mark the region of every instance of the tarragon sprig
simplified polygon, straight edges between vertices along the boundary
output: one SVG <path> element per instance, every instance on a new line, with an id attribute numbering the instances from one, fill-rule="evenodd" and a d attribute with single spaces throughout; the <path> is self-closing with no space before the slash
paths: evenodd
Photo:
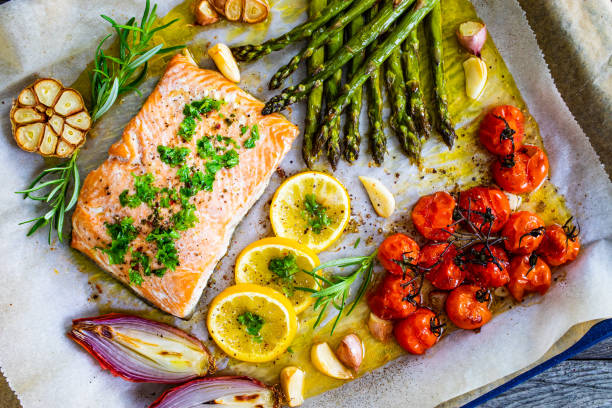
<path id="1" fill-rule="evenodd" d="M 102 46 L 112 33 L 105 37 L 97 47 L 91 79 L 92 107 L 92 119 L 94 123 L 111 108 L 119 95 L 131 91 L 139 92 L 136 87 L 144 80 L 148 66 L 148 60 L 155 55 L 183 48 L 183 45 L 164 48 L 163 43 L 149 49 L 149 43 L 155 33 L 166 28 L 178 20 L 175 20 L 153 29 L 153 25 L 157 17 L 156 12 L 157 4 L 151 10 L 149 0 L 147 0 L 143 15 L 138 26 L 135 18 L 131 18 L 126 24 L 120 25 L 108 16 L 101 16 L 112 25 L 118 35 L 119 47 L 117 55 L 111 55 L 102 50 Z M 51 243 L 52 231 L 56 229 L 59 240 L 63 241 L 63 229 L 65 214 L 73 208 L 78 198 L 80 183 L 77 161 L 78 148 L 68 162 L 43 170 L 25 190 L 17 192 L 27 198 L 46 204 L 48 208 L 44 215 L 19 224 L 34 223 L 26 235 L 30 236 L 41 227 L 49 225 L 49 243 Z"/>
<path id="2" fill-rule="evenodd" d="M 314 325 L 314 329 L 319 325 L 322 320 L 329 305 L 331 305 L 338 310 L 338 314 L 333 324 L 330 335 L 333 333 L 346 308 L 350 290 L 353 284 L 359 276 L 364 275 L 363 279 L 353 303 L 344 316 L 349 316 L 364 295 L 371 280 L 374 266 L 374 260 L 377 254 L 377 250 L 368 256 L 342 258 L 330 261 L 320 265 L 309 272 L 303 271 L 315 279 L 322 289 L 314 289 L 302 287 L 297 287 L 296 289 L 312 293 L 312 297 L 316 298 L 314 305 L 314 310 L 320 310 L 318 317 Z M 357 266 L 359 267 L 348 275 L 331 275 L 328 279 L 317 272 L 330 268 L 346 268 L 344 267 Z"/>

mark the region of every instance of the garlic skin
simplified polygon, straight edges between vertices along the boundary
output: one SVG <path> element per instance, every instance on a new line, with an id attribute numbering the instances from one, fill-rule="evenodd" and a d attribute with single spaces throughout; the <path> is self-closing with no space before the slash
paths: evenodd
<path id="1" fill-rule="evenodd" d="M 461 24 L 458 28 L 456 34 L 459 42 L 467 51 L 480 58 L 482 48 L 487 39 L 487 32 L 486 25 L 479 22 L 469 21 Z"/>
<path id="2" fill-rule="evenodd" d="M 324 374 L 333 378 L 346 380 L 354 378 L 353 373 L 341 363 L 327 342 L 321 342 L 313 345 L 311 349 L 311 362 L 318 370 Z"/>
<path id="3" fill-rule="evenodd" d="M 198 0 L 194 5 L 194 13 L 196 24 L 204 26 L 215 23 L 219 20 L 219 15 L 211 5 L 208 0 Z"/>
<path id="4" fill-rule="evenodd" d="M 302 405 L 304 401 L 303 390 L 304 386 L 305 372 L 302 370 L 294 366 L 288 366 L 281 369 L 280 378 L 281 387 L 288 402 L 289 407 L 296 407 Z"/>
<path id="5" fill-rule="evenodd" d="M 466 89 L 466 93 L 469 98 L 476 100 L 480 97 L 485 87 L 487 80 L 487 67 L 485 62 L 481 59 L 477 57 L 471 57 L 462 63 L 465 71 Z"/>
<path id="6" fill-rule="evenodd" d="M 340 361 L 357 372 L 362 363 L 365 355 L 365 347 L 361 339 L 355 334 L 349 334 L 342 339 L 336 350 L 336 355 Z"/>
<path id="7" fill-rule="evenodd" d="M 208 54 L 214 62 L 221 73 L 229 80 L 236 83 L 240 82 L 240 72 L 237 63 L 232 54 L 231 51 L 227 45 L 220 43 L 208 49 Z"/>
<path id="8" fill-rule="evenodd" d="M 368 328 L 372 336 L 379 341 L 386 342 L 390 340 L 392 336 L 393 330 L 393 323 L 390 321 L 382 319 L 370 312 L 368 323 Z"/>
<path id="9" fill-rule="evenodd" d="M 367 192 L 373 207 L 378 215 L 385 218 L 391 216 L 395 209 L 395 200 L 393 194 L 389 191 L 387 187 L 383 185 L 381 181 L 375 178 L 363 176 L 359 176 L 359 178 Z"/>

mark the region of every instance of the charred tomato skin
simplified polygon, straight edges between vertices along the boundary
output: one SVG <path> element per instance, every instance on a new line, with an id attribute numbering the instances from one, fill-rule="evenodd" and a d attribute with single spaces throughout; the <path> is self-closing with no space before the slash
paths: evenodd
<path id="1" fill-rule="evenodd" d="M 494 232 L 498 232 L 503 228 L 511 213 L 510 206 L 507 196 L 500 190 L 494 188 L 484 187 L 474 187 L 461 193 L 459 199 L 459 207 L 463 214 L 476 228 L 481 229 L 485 234 L 489 231 Z M 489 209 L 489 214 L 493 217 L 492 221 L 486 219 L 483 215 L 487 213 L 487 209 Z"/>
<path id="2" fill-rule="evenodd" d="M 486 149 L 493 154 L 500 156 L 506 156 L 512 154 L 521 147 L 524 136 L 524 117 L 522 112 L 516 107 L 509 105 L 502 105 L 494 108 L 485 116 L 480 125 L 479 132 L 479 139 Z"/>
<path id="3" fill-rule="evenodd" d="M 404 279 L 400 276 L 389 274 L 386 275 L 382 282 L 376 290 L 369 294 L 367 301 L 372 312 L 378 317 L 384 320 L 392 320 L 403 319 L 407 317 L 417 309 L 417 306 L 406 299 L 407 296 L 413 296 L 414 302 L 418 304 L 420 300 L 418 293 L 418 289 L 414 283 L 409 283 L 410 277 Z"/>
<path id="4" fill-rule="evenodd" d="M 390 273 L 394 275 L 403 275 L 404 273 L 401 266 L 396 263 L 405 260 L 413 264 L 416 264 L 418 260 L 420 250 L 418 244 L 411 238 L 406 235 L 399 233 L 387 237 L 381 244 L 377 256 L 384 268 Z"/>
<path id="5" fill-rule="evenodd" d="M 498 158 L 492 165 L 492 172 L 494 180 L 503 190 L 516 194 L 521 194 L 535 191 L 547 177 L 549 168 L 549 164 L 547 156 L 542 149 L 536 146 L 525 145 L 510 158 Z"/>
<path id="6" fill-rule="evenodd" d="M 548 265 L 557 266 L 573 261 L 578 255 L 581 246 L 579 237 L 569 237 L 563 227 L 557 224 L 554 224 L 546 227 L 545 233 L 542 241 L 536 252 L 541 256 Z"/>
<path id="7" fill-rule="evenodd" d="M 395 324 L 394 329 L 394 335 L 399 345 L 405 350 L 412 354 L 418 355 L 423 354 L 437 342 L 440 337 L 432 331 L 432 325 L 436 320 L 436 316 L 434 312 L 426 308 L 419 308 L 405 319 Z"/>
<path id="8" fill-rule="evenodd" d="M 456 262 L 456 258 L 458 253 L 456 247 L 452 244 L 444 242 L 438 243 L 434 242 L 426 245 L 421 249 L 419 260 L 419 265 L 426 270 L 425 276 L 437 289 L 446 290 L 450 290 L 455 288 L 461 284 L 465 278 L 465 270 L 459 267 Z"/>
<path id="9" fill-rule="evenodd" d="M 446 192 L 438 192 L 421 197 L 414 207 L 411 216 L 416 229 L 427 239 L 435 241 L 443 241 L 449 238 L 450 234 L 455 231 L 456 227 L 453 223 L 453 216 L 456 205 L 456 201 L 451 195 Z"/>
<path id="10" fill-rule="evenodd" d="M 546 293 L 551 285 L 551 271 L 546 262 L 533 253 L 532 255 L 522 255 L 514 257 L 511 261 L 509 267 L 510 281 L 507 287 L 511 295 L 518 301 L 522 301 L 526 293 L 539 292 L 542 296 Z"/>
<path id="11" fill-rule="evenodd" d="M 508 283 L 510 279 L 507 268 L 509 264 L 508 257 L 504 249 L 497 245 L 493 245 L 489 246 L 490 254 L 483 244 L 477 244 L 467 250 L 466 255 L 468 273 L 467 279 L 484 287 L 501 287 Z M 496 258 L 497 263 L 491 259 Z"/>
<path id="12" fill-rule="evenodd" d="M 477 285 L 461 285 L 450 292 L 445 304 L 445 309 L 448 317 L 457 327 L 468 330 L 476 329 L 481 327 L 492 319 L 492 313 L 489 307 L 489 301 L 490 297 L 485 295 L 487 290 Z"/>
<path id="13" fill-rule="evenodd" d="M 534 213 L 527 211 L 521 211 L 511 214 L 502 231 L 502 236 L 505 238 L 504 243 L 505 249 L 511 253 L 525 255 L 534 252 L 540 245 L 544 237 L 544 223 L 540 217 Z"/>

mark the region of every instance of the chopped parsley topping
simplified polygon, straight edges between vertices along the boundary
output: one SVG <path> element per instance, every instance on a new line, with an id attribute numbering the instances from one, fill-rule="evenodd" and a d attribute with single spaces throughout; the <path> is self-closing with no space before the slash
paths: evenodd
<path id="1" fill-rule="evenodd" d="M 180 198 L 179 193 L 175 190 L 167 188 L 163 188 L 160 192 L 159 199 L 159 203 L 160 207 L 164 208 L 168 208 L 174 203 L 179 202 Z"/>
<path id="2" fill-rule="evenodd" d="M 244 126 L 240 126 L 240 131 L 242 135 L 246 134 L 249 129 L 249 128 L 250 127 L 242 125 Z"/>
<path id="3" fill-rule="evenodd" d="M 223 101 L 216 100 L 211 98 L 205 98 L 198 101 L 194 101 L 189 104 L 186 104 L 183 110 L 185 117 L 179 126 L 178 134 L 186 141 L 192 140 L 197 124 L 196 120 L 201 120 L 201 116 L 206 114 L 214 110 L 219 110 Z"/>
<path id="4" fill-rule="evenodd" d="M 140 176 L 134 176 L 134 180 L 135 194 L 129 195 L 128 190 L 124 190 L 119 196 L 120 204 L 123 206 L 127 206 L 130 208 L 135 208 L 144 203 L 151 206 L 159 191 L 160 190 L 153 186 L 154 176 L 148 172 Z"/>
<path id="5" fill-rule="evenodd" d="M 180 238 L 180 236 L 176 230 L 170 229 L 157 228 L 146 237 L 147 242 L 155 242 L 157 246 L 156 258 L 159 263 L 169 269 L 174 270 L 179 263 L 178 254 L 174 241 Z"/>
<path id="6" fill-rule="evenodd" d="M 176 230 L 180 231 L 184 231 L 189 229 L 195 226 L 198 221 L 198 219 L 195 213 L 195 206 L 191 204 L 187 204 L 186 206 L 172 216 L 172 221 Z"/>
<path id="7" fill-rule="evenodd" d="M 190 149 L 186 147 L 177 147 L 173 148 L 161 145 L 160 144 L 157 148 L 161 161 L 173 167 L 184 165 L 186 158 L 190 154 Z"/>
<path id="8" fill-rule="evenodd" d="M 278 276 L 281 286 L 285 295 L 288 297 L 292 296 L 294 289 L 293 276 L 300 271 L 296 261 L 296 256 L 291 253 L 283 257 L 275 258 L 271 259 L 268 265 L 269 270 Z"/>
<path id="9" fill-rule="evenodd" d="M 129 249 L 129 245 L 137 237 L 137 229 L 133 225 L 134 220 L 130 217 L 126 217 L 120 220 L 119 220 L 112 224 L 108 223 L 105 223 L 108 235 L 111 237 L 111 242 L 110 246 L 102 250 L 109 258 L 109 264 L 122 264 L 125 262 L 124 257 Z"/>
<path id="10" fill-rule="evenodd" d="M 248 334 L 252 336 L 254 341 L 259 343 L 263 341 L 260 331 L 264 323 L 264 319 L 260 316 L 256 314 L 249 312 L 245 312 L 238 317 L 238 322 L 244 326 Z"/>
<path id="11" fill-rule="evenodd" d="M 322 205 L 316 200 L 316 196 L 313 194 L 306 194 L 304 203 L 305 209 L 302 213 L 302 217 L 307 221 L 312 231 L 316 234 L 320 234 L 322 230 L 327 226 L 331 224 L 331 219 L 326 215 L 327 208 Z"/>
<path id="12" fill-rule="evenodd" d="M 250 136 L 244 143 L 244 147 L 248 149 L 254 148 L 255 147 L 255 143 L 258 139 L 259 141 L 260 136 L 257 124 L 253 125 L 250 132 Z"/>

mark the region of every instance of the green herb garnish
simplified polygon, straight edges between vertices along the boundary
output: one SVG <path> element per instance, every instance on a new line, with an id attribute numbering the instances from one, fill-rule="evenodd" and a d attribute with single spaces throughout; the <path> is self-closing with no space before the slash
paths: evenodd
<path id="1" fill-rule="evenodd" d="M 357 248 L 358 244 L 359 246 L 360 241 L 360 237 L 359 236 L 355 242 L 354 247 L 355 248 Z"/>
<path id="2" fill-rule="evenodd" d="M 280 282 L 279 282 L 284 293 L 287 297 L 291 297 L 293 295 L 294 287 L 293 276 L 300 271 L 296 261 L 298 260 L 294 254 L 290 253 L 284 257 L 275 258 L 271 259 L 268 265 L 269 270 L 278 276 Z"/>
<path id="3" fill-rule="evenodd" d="M 190 149 L 186 147 L 177 147 L 173 148 L 161 145 L 160 144 L 157 148 L 161 161 L 173 167 L 179 166 L 183 165 L 186 159 L 190 152 Z"/>
<path id="4" fill-rule="evenodd" d="M 191 204 L 187 204 L 186 206 L 172 216 L 172 221 L 176 230 L 180 231 L 184 231 L 194 227 L 198 220 L 198 219 L 195 213 L 195 206 Z"/>
<path id="5" fill-rule="evenodd" d="M 245 312 L 238 317 L 238 322 L 245 326 L 247 333 L 252 336 L 254 341 L 259 343 L 263 341 L 263 339 L 260 334 L 260 331 L 264 323 L 264 319 L 260 316 L 256 314 L 249 312 Z"/>
<path id="6" fill-rule="evenodd" d="M 194 101 L 189 104 L 186 104 L 183 110 L 183 113 L 185 117 L 179 126 L 178 134 L 186 141 L 190 141 L 194 135 L 197 124 L 196 120 L 201 120 L 201 116 L 206 114 L 214 110 L 219 110 L 223 101 L 221 101 L 206 97 L 203 99 L 198 101 Z"/>
<path id="7" fill-rule="evenodd" d="M 258 127 L 256 123 L 255 125 L 253 125 L 251 129 L 250 136 L 244 143 L 244 147 L 248 149 L 254 148 L 255 147 L 255 143 L 260 137 Z"/>
<path id="8" fill-rule="evenodd" d="M 144 203 L 150 206 L 153 204 L 159 189 L 152 185 L 155 180 L 153 175 L 149 173 L 138 176 L 134 176 L 134 180 L 135 194 L 129 195 L 128 190 L 124 190 L 119 196 L 120 204 L 123 206 L 127 206 L 130 208 L 135 208 Z"/>
<path id="9" fill-rule="evenodd" d="M 352 285 L 360 275 L 364 275 L 363 279 L 352 305 L 345 315 L 349 315 L 364 295 L 370 283 L 374 266 L 374 260 L 377 254 L 377 250 L 368 256 L 344 258 L 331 261 L 320 265 L 312 270 L 311 272 L 303 271 L 312 276 L 319 284 L 321 288 L 317 290 L 303 287 L 296 287 L 296 289 L 312 293 L 312 295 L 316 300 L 313 306 L 315 311 L 321 309 L 313 328 L 318 326 L 324 316 L 328 306 L 331 305 L 338 310 L 338 314 L 332 326 L 331 333 L 332 335 L 343 314 L 346 307 L 350 289 Z M 318 272 L 328 268 L 344 268 L 350 266 L 358 266 L 358 268 L 348 275 L 333 275 L 327 278 L 318 273 Z"/>
<path id="10" fill-rule="evenodd" d="M 326 215 L 327 208 L 322 205 L 316 200 L 316 196 L 313 194 L 306 194 L 305 199 L 304 205 L 305 209 L 302 213 L 302 217 L 307 221 L 312 231 L 317 234 L 321 233 L 322 229 L 331 224 L 331 219 Z"/>
<path id="11" fill-rule="evenodd" d="M 174 241 L 180 238 L 178 232 L 173 229 L 167 229 L 157 228 L 147 236 L 146 240 L 149 242 L 155 242 L 157 245 L 157 249 L 156 258 L 159 263 L 169 269 L 174 270 L 179 263 L 178 254 Z"/>
<path id="12" fill-rule="evenodd" d="M 129 245 L 137 237 L 137 230 L 133 225 L 134 220 L 130 217 L 126 217 L 112 224 L 106 223 L 107 234 L 111 237 L 111 243 L 109 247 L 102 249 L 103 252 L 109 256 L 109 264 L 122 264 L 125 262 L 124 257 L 129 249 Z"/>

